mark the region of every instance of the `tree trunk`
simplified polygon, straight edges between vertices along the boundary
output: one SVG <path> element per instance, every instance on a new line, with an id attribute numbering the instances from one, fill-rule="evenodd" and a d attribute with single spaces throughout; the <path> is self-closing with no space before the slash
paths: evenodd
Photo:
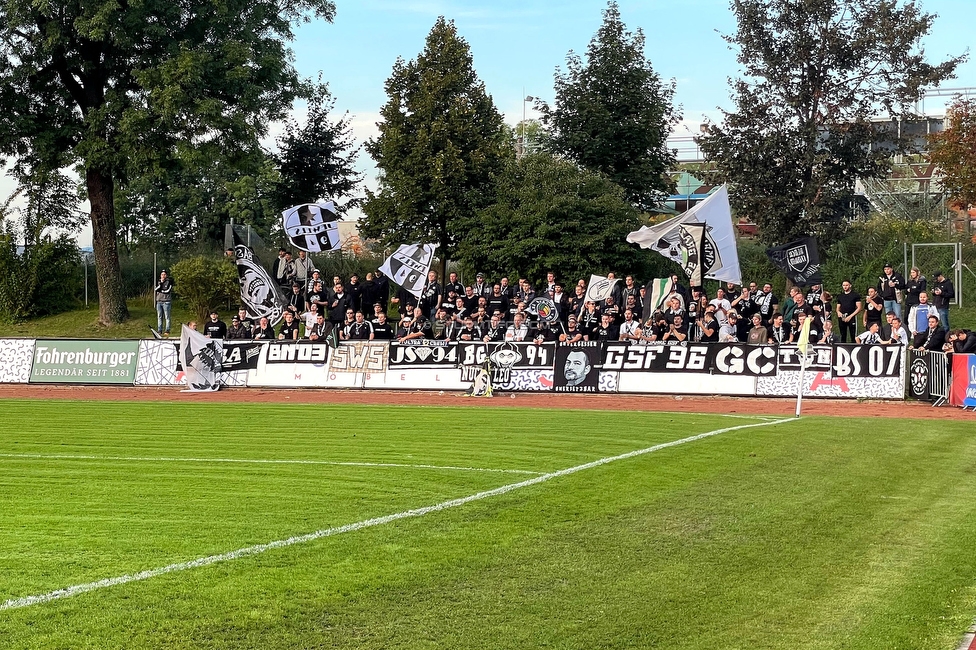
<path id="1" fill-rule="evenodd" d="M 128 318 L 128 314 L 117 248 L 117 238 L 114 210 L 114 181 L 111 174 L 89 167 L 86 171 L 86 183 L 91 209 L 94 259 L 99 297 L 99 322 L 104 325 L 120 323 Z"/>

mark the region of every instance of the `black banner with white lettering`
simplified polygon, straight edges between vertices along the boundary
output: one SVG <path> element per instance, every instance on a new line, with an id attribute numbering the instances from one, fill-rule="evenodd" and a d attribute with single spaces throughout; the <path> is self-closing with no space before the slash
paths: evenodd
<path id="1" fill-rule="evenodd" d="M 222 371 L 227 372 L 256 369 L 258 366 L 258 361 L 263 343 L 254 341 L 238 341 L 225 339 L 223 342 L 223 352 Z"/>
<path id="2" fill-rule="evenodd" d="M 833 372 L 835 377 L 897 377 L 901 375 L 901 357 L 903 350 L 902 345 L 836 345 L 834 351 Z"/>
<path id="3" fill-rule="evenodd" d="M 331 346 L 327 343 L 312 341 L 274 341 L 267 345 L 267 355 L 266 360 L 267 364 L 274 364 L 297 363 L 319 365 L 327 363 Z"/>
<path id="4" fill-rule="evenodd" d="M 458 346 L 457 342 L 440 341 L 423 339 L 416 342 L 410 341 L 403 343 L 392 342 L 389 351 L 389 366 L 394 367 L 431 367 L 435 368 L 458 367 L 459 363 Z"/>
<path id="5" fill-rule="evenodd" d="M 910 350 L 908 354 L 908 379 L 906 383 L 908 395 L 917 401 L 934 401 L 931 394 L 932 384 L 932 355 L 926 350 Z"/>

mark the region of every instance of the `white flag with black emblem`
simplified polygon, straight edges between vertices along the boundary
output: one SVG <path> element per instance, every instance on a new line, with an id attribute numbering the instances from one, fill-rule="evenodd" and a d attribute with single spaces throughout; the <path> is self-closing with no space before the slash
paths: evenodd
<path id="1" fill-rule="evenodd" d="M 741 273 L 727 189 L 724 185 L 707 198 L 680 215 L 656 225 L 643 227 L 627 235 L 627 241 L 638 244 L 642 248 L 654 250 L 678 263 L 682 263 L 682 224 L 705 224 L 705 237 L 700 255 L 704 262 L 704 277 L 739 284 L 741 283 Z"/>
<path id="2" fill-rule="evenodd" d="M 434 257 L 436 246 L 432 244 L 412 244 L 410 245 L 400 245 L 397 251 L 384 261 L 380 268 L 392 281 L 401 286 L 419 299 L 422 298 L 427 279 Z"/>
<path id="3" fill-rule="evenodd" d="M 338 228 L 339 217 L 334 203 L 330 202 L 298 205 L 287 209 L 282 213 L 282 225 L 290 242 L 297 248 L 310 252 L 330 251 L 339 249 L 341 245 Z"/>
<path id="4" fill-rule="evenodd" d="M 220 374 L 222 366 L 223 344 L 222 340 L 210 339 L 184 325 L 181 330 L 181 341 L 180 354 L 186 380 L 186 388 L 183 392 L 217 391 L 220 387 Z"/>
<path id="5" fill-rule="evenodd" d="M 620 279 L 612 279 L 602 276 L 591 274 L 586 293 L 585 301 L 591 301 L 597 303 L 604 301 L 613 293 L 613 288 Z"/>

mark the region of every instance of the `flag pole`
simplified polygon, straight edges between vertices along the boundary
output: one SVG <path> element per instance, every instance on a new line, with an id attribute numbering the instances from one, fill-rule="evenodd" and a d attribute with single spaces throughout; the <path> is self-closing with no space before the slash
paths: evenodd
<path id="1" fill-rule="evenodd" d="M 797 344 L 798 349 L 801 355 L 801 365 L 797 395 L 795 417 L 799 418 L 801 413 L 802 399 L 804 384 L 804 378 L 807 362 L 810 334 L 812 322 L 812 317 L 807 317 L 804 321 Z"/>
<path id="2" fill-rule="evenodd" d="M 800 374 L 799 377 L 799 384 L 798 388 L 795 413 L 795 417 L 799 418 L 801 413 L 803 389 L 804 385 L 804 377 L 806 366 L 807 354 L 802 354 Z"/>

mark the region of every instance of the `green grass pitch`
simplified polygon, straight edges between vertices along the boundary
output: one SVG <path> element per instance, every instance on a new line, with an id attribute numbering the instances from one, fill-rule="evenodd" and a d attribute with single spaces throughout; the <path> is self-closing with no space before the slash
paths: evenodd
<path id="1" fill-rule="evenodd" d="M 916 648 L 953 650 L 976 613 L 976 436 L 971 423 L 815 418 L 784 422 L 705 415 L 483 408 L 466 401 L 459 408 L 28 401 L 0 401 L 0 608 L 0 648 L 581 648 Z M 577 471 L 463 505 L 19 608 L 21 599 L 467 497 L 579 465 L 715 430 L 762 423 Z"/>

